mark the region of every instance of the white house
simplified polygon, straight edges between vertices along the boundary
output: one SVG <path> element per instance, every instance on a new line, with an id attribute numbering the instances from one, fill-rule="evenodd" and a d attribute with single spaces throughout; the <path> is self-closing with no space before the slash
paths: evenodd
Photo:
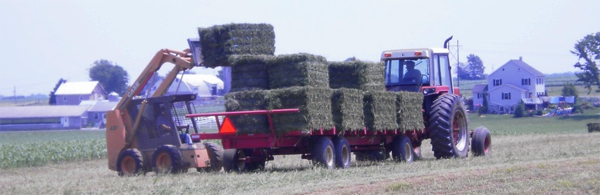
<path id="1" fill-rule="evenodd" d="M 82 101 L 87 100 L 102 100 L 106 99 L 107 92 L 103 88 L 98 81 L 87 81 L 85 82 L 68 82 L 61 84 L 55 93 L 56 99 L 56 105 L 79 105 Z"/>
<path id="2" fill-rule="evenodd" d="M 538 109 L 543 102 L 540 96 L 546 96 L 545 91 L 545 75 L 526 63 L 521 58 L 518 60 L 511 60 L 499 68 L 488 76 L 487 95 L 489 105 L 488 106 L 488 111 L 498 113 L 512 113 L 520 101 L 523 101 L 526 106 L 531 109 Z M 474 104 L 482 104 L 482 100 L 483 96 L 475 93 L 475 87 L 474 90 Z"/>
<path id="3" fill-rule="evenodd" d="M 166 94 L 196 94 L 200 97 L 209 97 L 218 95 L 218 92 L 224 90 L 224 82 L 217 77 L 213 75 L 186 74 L 185 74 L 183 75 L 178 75 L 168 89 Z M 162 81 L 155 83 L 151 90 L 151 95 L 156 90 Z"/>

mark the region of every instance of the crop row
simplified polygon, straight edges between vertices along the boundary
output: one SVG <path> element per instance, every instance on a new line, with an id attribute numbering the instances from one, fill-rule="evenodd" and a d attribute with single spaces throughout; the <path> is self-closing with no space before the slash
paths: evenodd
<path id="1" fill-rule="evenodd" d="M 73 161 L 99 159 L 106 157 L 106 144 L 105 139 L 89 139 L 85 140 L 54 141 L 27 143 L 8 143 L 0 145 L 0 168 L 14 168 L 19 167 L 42 166 L 48 164 L 68 162 Z"/>

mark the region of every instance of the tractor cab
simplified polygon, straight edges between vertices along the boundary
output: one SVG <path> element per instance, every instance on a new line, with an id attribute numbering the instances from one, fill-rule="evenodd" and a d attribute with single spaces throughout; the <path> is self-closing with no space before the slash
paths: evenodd
<path id="1" fill-rule="evenodd" d="M 381 61 L 385 63 L 385 86 L 388 91 L 406 91 L 421 92 L 426 95 L 445 93 L 454 93 L 459 91 L 454 91 L 452 84 L 452 80 L 451 69 L 448 56 L 449 52 L 446 48 L 423 48 L 419 49 L 409 49 L 387 50 L 382 52 L 381 57 Z"/>

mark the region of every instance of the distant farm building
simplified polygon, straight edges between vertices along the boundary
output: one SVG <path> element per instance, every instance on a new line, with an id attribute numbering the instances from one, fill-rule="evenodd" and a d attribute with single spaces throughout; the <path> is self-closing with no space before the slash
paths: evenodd
<path id="1" fill-rule="evenodd" d="M 210 97 L 219 95 L 223 95 L 224 86 L 224 82 L 216 76 L 212 75 L 186 74 L 182 75 L 179 75 L 173 82 L 165 94 L 196 94 L 200 97 Z M 151 95 L 156 90 L 162 81 L 156 83 L 151 90 Z"/>
<path id="2" fill-rule="evenodd" d="M 7 130 L 18 130 L 61 129 L 79 129 L 86 124 L 87 112 L 90 106 L 68 105 L 64 105 L 62 106 L 34 106 L 12 107 L 0 107 L 0 131 Z"/>
<path id="3" fill-rule="evenodd" d="M 56 98 L 56 105 L 79 105 L 82 101 L 87 100 L 102 100 L 107 99 L 107 93 L 104 89 L 99 83 L 98 81 L 91 81 L 87 82 L 68 82 L 61 84 L 54 94 L 55 94 Z"/>

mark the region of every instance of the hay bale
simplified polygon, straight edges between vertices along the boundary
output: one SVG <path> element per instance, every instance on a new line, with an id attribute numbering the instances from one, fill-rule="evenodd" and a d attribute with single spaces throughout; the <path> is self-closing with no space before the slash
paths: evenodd
<path id="1" fill-rule="evenodd" d="M 364 127 L 363 100 L 363 95 L 361 90 L 355 89 L 342 88 L 333 90 L 332 99 L 331 97 L 332 106 L 332 110 L 333 120 L 336 128 L 338 132 L 343 132 L 347 130 L 362 130 Z"/>
<path id="2" fill-rule="evenodd" d="M 600 123 L 589 123 L 587 124 L 588 128 L 588 132 L 591 133 L 595 131 L 596 131 L 600 132 Z"/>
<path id="3" fill-rule="evenodd" d="M 271 92 L 268 90 L 254 90 L 250 91 L 246 91 L 234 92 L 228 93 L 225 97 L 226 102 L 225 105 L 226 111 L 241 111 L 262 110 L 266 110 L 271 109 L 270 100 L 271 102 Z M 269 127 L 268 119 L 266 115 L 246 115 L 230 116 L 231 121 L 236 128 L 238 134 L 265 133 L 270 132 Z"/>
<path id="4" fill-rule="evenodd" d="M 320 88 L 329 88 L 329 80 L 327 64 L 325 57 L 303 53 L 298 54 L 278 55 L 269 62 L 268 70 L 269 82 L 269 87 L 272 89 L 276 89 L 297 86 L 310 86 Z"/>
<path id="5" fill-rule="evenodd" d="M 326 129 L 330 129 L 334 127 L 331 109 L 331 104 L 332 90 L 328 88 L 300 87 L 291 87 L 289 88 L 271 90 L 272 94 L 272 104 L 273 109 L 295 108 L 299 108 L 299 113 L 274 114 L 272 117 L 274 129 L 276 133 L 281 134 L 292 131 L 311 130 L 317 130 L 321 128 Z"/>
<path id="6" fill-rule="evenodd" d="M 243 54 L 258 55 L 273 55 L 275 50 L 275 33 L 272 25 L 268 24 L 255 24 L 241 23 L 239 24 L 233 24 L 217 25 L 206 28 L 198 28 L 200 40 L 202 46 L 201 50 L 205 66 L 213 68 L 219 66 L 231 66 L 227 58 L 231 55 L 239 55 Z"/>
<path id="7" fill-rule="evenodd" d="M 233 55 L 228 58 L 228 60 L 231 65 L 231 92 L 250 90 L 264 90 L 269 89 L 269 79 L 267 71 L 267 65 L 268 61 L 272 60 L 274 56 L 266 55 Z"/>
<path id="8" fill-rule="evenodd" d="M 384 76 L 384 71 L 385 67 L 383 63 L 360 61 L 348 61 L 346 62 L 329 62 L 329 84 L 331 88 L 349 88 L 360 89 L 364 91 L 385 91 Z"/>
<path id="9" fill-rule="evenodd" d="M 423 98 L 423 94 L 418 92 L 413 92 L 401 91 L 399 92 L 395 92 L 396 98 L 397 115 L 397 119 L 398 129 L 402 131 L 422 129 L 424 128 L 424 124 L 422 110 Z"/>
<path id="10" fill-rule="evenodd" d="M 364 115 L 365 125 L 367 129 L 372 131 L 377 130 L 395 130 L 398 126 L 396 120 L 396 107 L 395 103 L 396 99 L 396 95 L 392 92 L 382 91 L 365 91 L 363 99 L 364 103 Z"/>

